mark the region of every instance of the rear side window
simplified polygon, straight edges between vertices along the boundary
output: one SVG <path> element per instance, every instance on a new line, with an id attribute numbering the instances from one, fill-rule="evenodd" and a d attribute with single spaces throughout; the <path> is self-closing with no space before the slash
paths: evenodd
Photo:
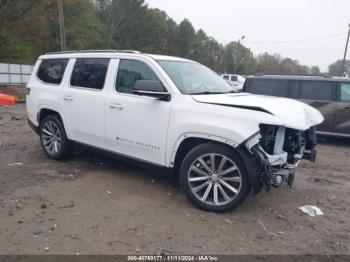
<path id="1" fill-rule="evenodd" d="M 274 79 L 250 79 L 249 84 L 247 83 L 246 91 L 251 93 L 258 94 L 273 96 L 279 96 L 283 97 L 287 95 L 286 94 L 288 84 L 288 80 Z"/>
<path id="2" fill-rule="evenodd" d="M 62 80 L 66 67 L 68 63 L 69 59 L 46 59 L 41 61 L 41 63 L 37 73 L 37 77 L 42 81 L 46 83 L 53 84 L 60 84 Z"/>
<path id="3" fill-rule="evenodd" d="M 72 74 L 70 82 L 71 86 L 88 88 L 100 90 L 103 89 L 109 62 L 110 59 L 102 58 L 77 58 Z"/>
<path id="4" fill-rule="evenodd" d="M 223 79 L 228 80 L 229 80 L 229 75 L 225 75 L 224 74 Z"/>
<path id="5" fill-rule="evenodd" d="M 330 82 L 314 81 L 301 81 L 300 90 L 300 98 L 302 99 L 317 100 L 335 100 L 333 99 L 334 89 L 334 83 Z"/>
<path id="6" fill-rule="evenodd" d="M 123 93 L 133 93 L 134 83 L 139 80 L 149 80 L 160 81 L 159 79 L 150 67 L 144 63 L 140 61 L 132 60 L 120 60 L 117 77 L 116 86 L 116 91 Z"/>
<path id="7" fill-rule="evenodd" d="M 343 102 L 350 102 L 350 83 L 342 83 L 341 86 L 341 90 L 340 94 L 341 94 L 340 100 Z"/>
<path id="8" fill-rule="evenodd" d="M 300 96 L 300 89 L 301 81 L 293 80 L 291 80 L 290 83 L 290 89 L 288 94 L 287 92 L 287 97 L 289 98 L 293 98 L 298 99 Z"/>

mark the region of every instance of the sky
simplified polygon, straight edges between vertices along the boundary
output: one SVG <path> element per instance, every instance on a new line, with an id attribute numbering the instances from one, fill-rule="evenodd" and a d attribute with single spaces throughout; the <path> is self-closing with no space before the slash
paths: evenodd
<path id="1" fill-rule="evenodd" d="M 343 58 L 350 19 L 350 0 L 146 0 L 150 7 L 162 9 L 178 23 L 187 17 L 196 29 L 202 29 L 208 34 L 224 44 L 238 39 L 243 36 L 242 44 L 251 49 L 254 55 L 265 52 L 278 53 L 285 57 L 296 59 L 302 64 L 310 66 L 316 65 L 320 67 L 322 71 L 326 71 L 331 63 Z M 350 49 L 346 58 L 350 59 Z"/>

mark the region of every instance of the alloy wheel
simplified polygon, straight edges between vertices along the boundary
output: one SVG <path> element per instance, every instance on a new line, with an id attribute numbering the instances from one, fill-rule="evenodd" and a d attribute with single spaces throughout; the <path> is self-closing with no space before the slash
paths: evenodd
<path id="1" fill-rule="evenodd" d="M 43 126 L 42 129 L 42 142 L 45 149 L 49 154 L 56 154 L 60 151 L 61 147 L 61 144 L 62 140 L 60 131 L 58 125 L 53 121 L 46 121 Z"/>
<path id="2" fill-rule="evenodd" d="M 205 203 L 210 205 L 219 206 L 224 205 L 234 200 L 240 192 L 242 183 L 242 178 L 241 173 L 237 165 L 229 158 L 221 154 L 212 153 L 210 154 L 206 154 L 199 157 L 192 163 L 188 172 L 188 183 L 191 191 L 196 197 L 196 198 Z"/>

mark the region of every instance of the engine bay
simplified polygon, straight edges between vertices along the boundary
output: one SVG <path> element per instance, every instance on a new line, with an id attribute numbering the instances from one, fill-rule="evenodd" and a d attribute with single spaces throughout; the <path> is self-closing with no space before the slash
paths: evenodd
<path id="1" fill-rule="evenodd" d="M 246 146 L 251 153 L 258 159 L 261 165 L 261 171 L 260 175 L 261 181 L 269 192 L 271 185 L 277 187 L 285 184 L 291 187 L 294 180 L 294 173 L 301 160 L 304 159 L 311 161 L 315 161 L 316 157 L 316 152 L 315 147 L 317 142 L 315 128 L 313 127 L 305 131 L 288 128 L 281 126 L 260 124 L 260 134 L 253 137 L 246 143 Z"/>

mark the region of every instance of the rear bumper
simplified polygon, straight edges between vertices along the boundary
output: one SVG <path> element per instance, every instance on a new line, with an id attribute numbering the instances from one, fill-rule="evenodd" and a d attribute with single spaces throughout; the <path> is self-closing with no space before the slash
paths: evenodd
<path id="1" fill-rule="evenodd" d="M 28 124 L 31 128 L 36 134 L 39 134 L 39 128 L 32 123 L 28 117 L 27 122 L 28 120 Z"/>

